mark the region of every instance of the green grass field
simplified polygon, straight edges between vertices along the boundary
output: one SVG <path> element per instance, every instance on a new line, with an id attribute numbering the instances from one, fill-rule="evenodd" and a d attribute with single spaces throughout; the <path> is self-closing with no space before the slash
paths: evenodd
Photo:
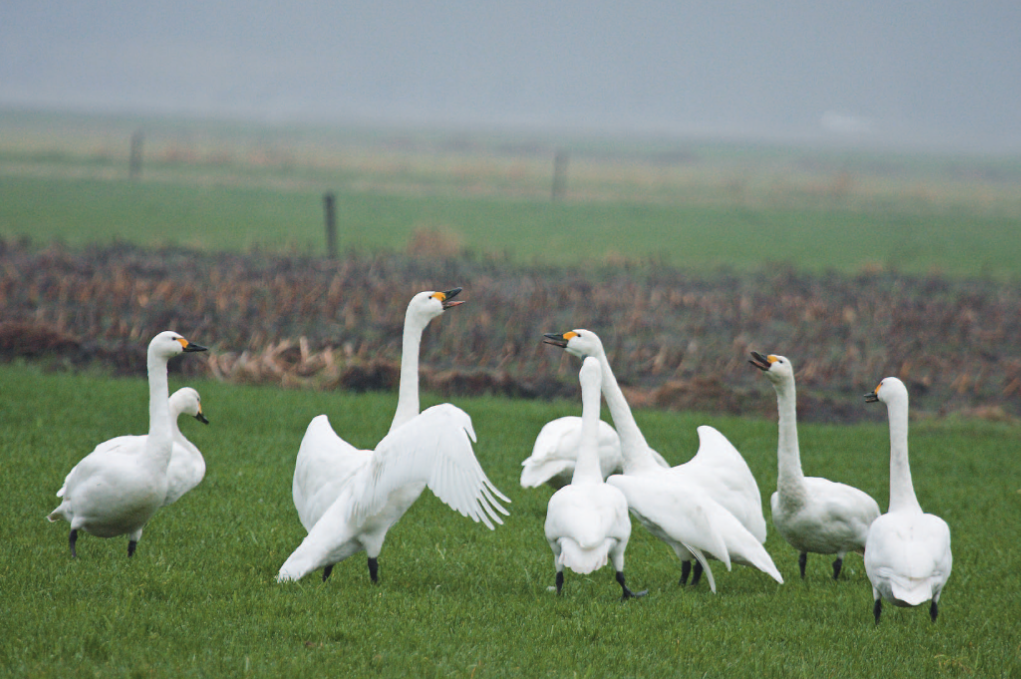
<path id="1" fill-rule="evenodd" d="M 314 575 L 284 587 L 273 582 L 278 567 L 303 536 L 290 496 L 292 466 L 304 428 L 313 416 L 326 411 L 336 429 L 355 445 L 372 446 L 387 429 L 396 397 L 390 394 L 351 395 L 197 383 L 210 426 L 183 420 L 182 429 L 204 452 L 209 470 L 202 485 L 152 519 L 133 559 L 126 558 L 126 539 L 80 538 L 78 560 L 69 558 L 66 525 L 45 522 L 65 473 L 97 443 L 114 435 L 146 431 L 145 380 L 47 373 L 35 365 L 0 366 L 0 468 L 7 516 L 0 524 L 0 675 L 23 677 L 379 676 L 494 677 L 517 676 L 752 677 L 1015 677 L 1021 675 L 1021 596 L 1016 585 L 1021 563 L 1021 485 L 1016 472 L 1017 433 L 1007 424 L 929 422 L 913 426 L 910 449 L 916 489 L 924 509 L 943 516 L 952 529 L 955 563 L 935 625 L 924 610 L 887 607 L 878 628 L 871 621 L 871 591 L 859 556 L 849 556 L 842 581 L 832 582 L 828 557 L 812 557 L 806 580 L 797 578 L 796 553 L 772 531 L 766 545 L 787 581 L 783 586 L 748 568 L 716 569 L 718 592 L 678 587 L 679 564 L 666 548 L 636 524 L 627 557 L 629 586 L 650 589 L 647 598 L 622 603 L 608 568 L 585 578 L 568 573 L 564 597 L 547 592 L 555 573 L 541 527 L 550 490 L 521 490 L 517 482 L 521 462 L 544 421 L 580 410 L 580 404 L 471 399 L 455 402 L 471 414 L 480 439 L 475 451 L 491 479 L 513 499 L 510 518 L 493 533 L 455 514 L 426 492 L 391 532 L 380 557 L 380 585 L 370 584 L 362 554 L 341 563 L 325 585 Z M 888 441 L 885 425 L 801 427 L 805 472 L 853 483 L 887 504 Z M 676 465 L 694 454 L 697 424 L 714 424 L 742 450 L 767 500 L 775 484 L 775 424 L 765 421 L 639 411 L 636 415 L 651 444 Z M 172 374 L 171 390 L 184 385 Z"/>

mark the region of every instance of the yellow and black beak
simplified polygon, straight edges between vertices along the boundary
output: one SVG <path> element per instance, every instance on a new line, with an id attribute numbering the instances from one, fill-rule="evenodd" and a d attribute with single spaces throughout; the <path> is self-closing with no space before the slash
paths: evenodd
<path id="1" fill-rule="evenodd" d="M 447 291 L 434 293 L 433 298 L 440 300 L 443 310 L 463 304 L 465 300 L 451 301 L 453 297 L 459 294 L 463 288 L 458 287 Z"/>
<path id="2" fill-rule="evenodd" d="M 776 359 L 771 356 L 766 356 L 754 351 L 751 352 L 752 357 L 749 361 L 749 363 L 763 371 L 769 371 L 772 364 Z"/>
<path id="3" fill-rule="evenodd" d="M 562 334 L 548 333 L 544 333 L 544 343 L 562 348 L 566 348 L 570 339 L 578 336 L 578 334 L 572 331 Z"/>
<path id="4" fill-rule="evenodd" d="M 878 402 L 879 398 L 878 394 L 881 386 L 881 384 L 876 387 L 874 391 L 864 394 L 864 398 L 866 403 L 871 403 Z"/>
<path id="5" fill-rule="evenodd" d="M 177 341 L 182 345 L 184 353 L 193 352 L 207 351 L 207 347 L 196 344 L 190 342 L 186 339 L 182 338 L 178 338 Z"/>

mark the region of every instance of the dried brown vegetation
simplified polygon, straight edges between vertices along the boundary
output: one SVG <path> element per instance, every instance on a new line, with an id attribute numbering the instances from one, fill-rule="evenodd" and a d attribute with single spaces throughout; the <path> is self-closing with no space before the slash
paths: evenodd
<path id="1" fill-rule="evenodd" d="M 754 274 L 694 274 L 653 263 L 629 263 L 591 268 L 524 267 L 490 259 L 351 254 L 338 261 L 291 255 L 204 253 L 181 249 L 146 250 L 120 243 L 73 253 L 56 246 L 40 250 L 0 241 L 0 359 L 49 357 L 57 365 L 102 361 L 121 371 L 143 372 L 146 339 L 170 327 L 212 348 L 207 358 L 175 364 L 177 369 L 229 381 L 357 390 L 391 388 L 396 384 L 404 309 L 415 291 L 463 286 L 467 304 L 444 315 L 426 330 L 422 356 L 424 388 L 447 394 L 493 393 L 529 397 L 574 396 L 576 361 L 541 343 L 542 333 L 586 327 L 600 333 L 616 371 L 636 405 L 721 412 L 775 413 L 772 390 L 746 361 L 750 350 L 787 355 L 797 366 L 800 415 L 808 420 L 841 421 L 865 417 L 860 395 L 889 374 L 906 379 L 918 411 L 957 412 L 1009 420 L 1021 414 L 1021 285 L 993 281 L 901 276 L 889 271 L 866 272 L 856 277 L 805 274 L 775 266 Z"/>

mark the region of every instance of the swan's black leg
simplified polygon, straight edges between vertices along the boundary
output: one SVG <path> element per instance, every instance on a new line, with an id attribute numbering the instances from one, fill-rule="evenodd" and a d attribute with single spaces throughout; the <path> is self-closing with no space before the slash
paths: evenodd
<path id="1" fill-rule="evenodd" d="M 933 600 L 930 607 L 930 617 L 932 622 L 936 622 L 938 614 L 938 608 L 936 600 Z"/>
<path id="2" fill-rule="evenodd" d="M 801 576 L 803 580 L 805 577 L 805 573 L 807 561 L 807 552 L 800 553 L 798 562 Z"/>
<path id="3" fill-rule="evenodd" d="M 137 547 L 137 541 L 129 540 L 128 547 L 128 557 L 131 558 L 134 554 Z"/>
<path id="4" fill-rule="evenodd" d="M 325 566 L 322 573 L 322 581 L 325 582 L 329 577 L 332 572 L 333 564 Z"/>
<path id="5" fill-rule="evenodd" d="M 373 583 L 378 583 L 378 563 L 376 558 L 368 557 L 368 567 L 369 571 L 370 579 Z"/>
<path id="6" fill-rule="evenodd" d="M 881 599 L 876 599 L 875 602 L 873 611 L 875 620 L 875 624 L 878 625 L 879 623 L 881 612 L 882 607 L 881 603 Z"/>
<path id="7" fill-rule="evenodd" d="M 556 572 L 556 590 L 558 595 L 560 595 L 564 581 L 564 575 L 562 571 Z"/>
<path id="8" fill-rule="evenodd" d="M 76 543 L 78 535 L 78 531 L 75 529 L 71 529 L 69 536 L 69 542 L 71 554 L 72 558 L 76 558 Z"/>
<path id="9" fill-rule="evenodd" d="M 644 596 L 647 594 L 647 590 L 635 593 L 628 589 L 625 583 L 625 577 L 622 571 L 616 571 L 616 579 L 622 588 L 622 601 L 631 598 L 635 598 Z"/>
<path id="10" fill-rule="evenodd" d="M 693 587 L 699 584 L 701 578 L 704 570 L 701 562 L 696 561 L 694 565 L 692 578 L 691 582 L 691 586 Z"/>
<path id="11" fill-rule="evenodd" d="M 685 586 L 689 577 L 691 570 L 691 561 L 682 561 L 682 571 L 679 583 L 679 586 Z"/>
<path id="12" fill-rule="evenodd" d="M 842 565 L 842 559 L 838 557 L 833 563 L 833 576 L 834 580 L 837 580 L 841 571 Z"/>

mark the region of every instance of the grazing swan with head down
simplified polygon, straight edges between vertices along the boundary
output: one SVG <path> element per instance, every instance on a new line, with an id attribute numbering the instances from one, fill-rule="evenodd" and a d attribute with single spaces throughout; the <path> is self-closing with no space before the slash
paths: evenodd
<path id="1" fill-rule="evenodd" d="M 849 551 L 864 554 L 869 525 L 880 515 L 879 506 L 871 496 L 855 487 L 818 477 L 804 477 L 801 466 L 796 417 L 796 395 L 794 369 L 787 357 L 751 352 L 751 364 L 763 371 L 776 391 L 778 404 L 778 466 L 777 491 L 771 495 L 772 521 L 782 537 L 798 551 L 800 575 L 804 579 L 808 553 L 838 555 L 833 564 L 833 578 L 838 579 L 844 556 Z"/>
<path id="2" fill-rule="evenodd" d="M 452 300 L 463 289 L 457 288 L 444 292 L 427 291 L 416 294 L 408 305 L 405 318 L 398 405 L 388 434 L 373 451 L 357 449 L 336 435 L 326 415 L 316 416 L 309 425 L 299 448 L 292 485 L 293 500 L 301 521 L 309 535 L 280 571 L 279 580 L 298 579 L 308 572 L 306 563 L 314 562 L 323 568 L 323 580 L 328 578 L 334 564 L 363 549 L 367 552 L 370 579 L 378 581 L 378 555 L 387 530 L 400 518 L 426 486 L 451 507 L 493 528 L 481 509 L 508 513 L 491 496 L 490 489 L 501 499 L 510 502 L 487 479 L 476 461 L 470 442 L 476 440 L 469 415 L 449 404 L 437 406 L 420 413 L 418 362 L 422 333 L 432 319 L 463 302 Z M 332 523 L 313 534 L 314 529 L 330 510 Z M 502 522 L 496 514 L 491 514 L 497 523 Z"/>
<path id="3" fill-rule="evenodd" d="M 169 403 L 173 443 L 171 459 L 167 471 L 168 488 L 162 507 L 173 503 L 200 483 L 205 473 L 205 462 L 200 450 L 184 436 L 179 427 L 178 418 L 183 414 L 190 415 L 204 424 L 209 423 L 202 410 L 200 397 L 197 391 L 190 387 L 183 387 L 170 396 Z M 109 448 L 131 449 L 140 452 L 144 451 L 146 435 L 128 435 L 111 439 L 99 445 L 94 452 Z M 62 496 L 66 490 L 67 481 L 75 471 L 76 467 L 69 472 L 64 485 L 56 495 Z"/>
<path id="4" fill-rule="evenodd" d="M 720 433 L 710 427 L 699 427 L 700 447 L 698 454 L 688 463 L 666 470 L 658 464 L 634 419 L 612 371 L 598 336 L 591 331 L 580 329 L 559 335 L 546 333 L 546 342 L 581 357 L 592 356 L 598 358 L 602 371 L 602 390 L 620 438 L 624 462 L 624 474 L 610 476 L 606 482 L 623 490 L 631 511 L 647 529 L 670 546 L 683 563 L 695 559 L 708 576 L 711 590 L 715 592 L 715 583 L 704 552 L 722 561 L 729 570 L 731 561 L 753 566 L 782 583 L 783 579 L 762 544 L 765 538 L 765 525 L 757 486 L 741 456 Z"/>
<path id="5" fill-rule="evenodd" d="M 168 472 L 174 443 L 168 390 L 167 365 L 169 359 L 183 352 L 205 351 L 205 347 L 191 343 L 176 332 L 164 331 L 155 336 L 148 346 L 147 355 L 150 424 L 148 436 L 122 437 L 101 444 L 71 470 L 58 494 L 63 502 L 47 516 L 50 521 L 64 519 L 70 523 L 69 543 L 72 557 L 76 556 L 78 529 L 99 537 L 112 537 L 129 534 L 128 557 L 133 555 L 146 523 L 165 502 L 168 490 Z"/>
<path id="6" fill-rule="evenodd" d="M 908 456 L 908 392 L 902 381 L 894 377 L 886 377 L 874 390 L 865 395 L 866 402 L 883 401 L 888 407 L 890 436 L 890 502 L 888 511 L 873 522 L 868 533 L 864 558 L 866 572 L 873 586 L 875 624 L 879 623 L 883 598 L 897 606 L 912 607 L 931 600 L 930 617 L 934 623 L 938 615 L 938 601 L 952 570 L 952 559 L 949 526 L 939 517 L 923 512 L 914 492 Z"/>
<path id="7" fill-rule="evenodd" d="M 643 596 L 648 592 L 633 592 L 625 585 L 624 555 L 631 531 L 627 500 L 620 490 L 604 482 L 598 455 L 597 441 L 600 404 L 601 369 L 597 358 L 589 357 L 584 360 L 579 376 L 583 405 L 581 436 L 571 483 L 558 490 L 549 500 L 545 526 L 545 536 L 553 552 L 556 572 L 556 591 L 560 595 L 564 580 L 563 568 L 567 567 L 579 574 L 588 574 L 612 562 L 624 599 Z"/>

